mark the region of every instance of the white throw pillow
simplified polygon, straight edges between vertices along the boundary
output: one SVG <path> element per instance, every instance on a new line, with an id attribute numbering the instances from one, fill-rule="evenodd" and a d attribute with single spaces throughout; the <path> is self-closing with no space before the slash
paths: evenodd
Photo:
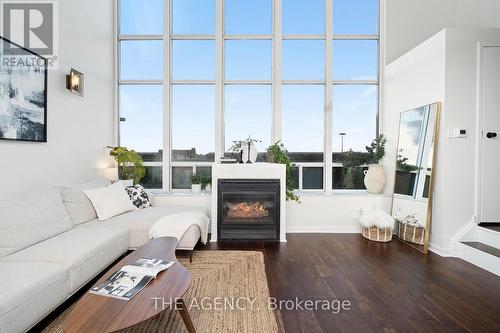
<path id="1" fill-rule="evenodd" d="M 92 203 L 96 211 L 99 220 L 103 221 L 120 214 L 137 209 L 133 204 L 123 186 L 120 182 L 118 182 L 104 188 L 84 190 L 84 192 Z"/>

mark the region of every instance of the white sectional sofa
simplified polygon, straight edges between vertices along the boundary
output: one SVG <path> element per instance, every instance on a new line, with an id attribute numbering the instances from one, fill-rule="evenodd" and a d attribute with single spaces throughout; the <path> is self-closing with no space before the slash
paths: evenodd
<path id="1" fill-rule="evenodd" d="M 152 207 L 129 212 L 104 221 L 98 221 L 92 206 L 83 193 L 83 189 L 102 186 L 102 182 L 94 182 L 89 184 L 73 187 L 47 189 L 16 200 L 0 201 L 0 333 L 23 332 L 29 329 L 93 278 L 129 249 L 134 249 L 141 246 L 147 242 L 149 228 L 162 217 L 173 213 L 196 210 L 208 213 L 203 207 Z M 179 248 L 192 250 L 200 238 L 200 232 L 197 226 L 193 226 L 187 231 L 179 242 Z"/>

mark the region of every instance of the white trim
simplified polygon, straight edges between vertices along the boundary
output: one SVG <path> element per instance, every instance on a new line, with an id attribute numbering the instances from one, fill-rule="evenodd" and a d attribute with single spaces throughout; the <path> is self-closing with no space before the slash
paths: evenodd
<path id="1" fill-rule="evenodd" d="M 170 37 L 171 40 L 214 40 L 216 39 L 214 35 L 188 35 L 176 34 L 172 34 Z"/>
<path id="2" fill-rule="evenodd" d="M 282 80 L 282 84 L 285 85 L 325 85 L 325 80 Z"/>
<path id="3" fill-rule="evenodd" d="M 379 9 L 378 44 L 378 88 L 378 105 L 376 120 L 376 131 L 377 135 L 383 133 L 383 128 L 382 130 L 380 126 L 383 122 L 381 110 L 383 110 L 383 86 L 385 67 L 385 16 L 386 0 L 379 0 Z"/>
<path id="4" fill-rule="evenodd" d="M 224 80 L 224 85 L 272 85 L 272 80 Z"/>
<path id="5" fill-rule="evenodd" d="M 118 35 L 118 39 L 121 41 L 126 41 L 128 40 L 133 41 L 137 41 L 156 40 L 163 40 L 163 35 L 120 35 L 122 34 Z"/>
<path id="6" fill-rule="evenodd" d="M 433 252 L 438 255 L 442 257 L 450 257 L 452 256 L 451 252 L 452 252 L 450 248 L 445 248 L 438 246 L 433 243 L 430 242 L 428 248 L 429 251 Z"/>
<path id="7" fill-rule="evenodd" d="M 333 85 L 378 85 L 380 81 L 376 80 L 334 80 L 333 83 Z"/>
<path id="8" fill-rule="evenodd" d="M 173 85 L 214 85 L 217 83 L 213 80 L 171 80 L 170 84 Z"/>
<path id="9" fill-rule="evenodd" d="M 326 39 L 326 35 L 322 34 L 283 34 L 282 39 L 285 40 L 322 40 Z M 325 15 L 329 15 L 328 14 L 325 10 Z"/>
<path id="10" fill-rule="evenodd" d="M 120 68 L 119 63 L 120 45 L 118 36 L 119 34 L 119 26 L 120 22 L 119 17 L 119 9 L 118 0 L 113 1 L 114 10 L 114 14 L 113 18 L 114 22 L 114 43 L 113 47 L 114 57 L 114 64 L 113 82 L 114 86 L 113 90 L 114 94 L 113 99 L 113 140 L 112 145 L 119 146 L 120 138 L 120 122 L 119 99 L 119 78 Z"/>
<path id="11" fill-rule="evenodd" d="M 258 34 L 250 35 L 252 34 L 244 35 L 229 35 L 225 34 L 224 36 L 224 40 L 271 40 L 273 39 L 273 35 L 271 34 L 266 34 L 256 35 Z"/>
<path id="12" fill-rule="evenodd" d="M 333 189 L 333 125 L 333 38 L 333 15 L 329 14 L 333 12 L 333 0 L 325 0 L 325 27 L 326 31 L 325 60 L 325 85 L 324 92 L 325 96 L 324 103 L 324 161 L 325 166 L 323 170 L 323 189 L 328 192 Z"/>
<path id="13" fill-rule="evenodd" d="M 333 37 L 334 40 L 378 40 L 380 36 L 376 35 L 360 35 L 356 34 L 352 35 L 344 35 L 334 34 Z M 379 0 L 382 1 L 384 0 Z"/>
<path id="14" fill-rule="evenodd" d="M 170 37 L 171 31 L 171 10 L 170 12 L 171 1 L 164 1 L 164 57 L 166 57 L 164 64 L 164 78 L 163 82 L 164 102 L 163 127 L 163 153 L 162 160 L 163 158 L 162 179 L 162 189 L 170 189 L 171 169 L 170 165 L 171 159 L 171 112 L 171 86 L 170 82 L 171 78 L 171 42 Z"/>
<path id="15" fill-rule="evenodd" d="M 119 80 L 118 83 L 120 85 L 163 85 L 164 80 Z"/>
<path id="16" fill-rule="evenodd" d="M 300 226 L 302 225 L 295 226 L 287 225 L 286 229 L 286 233 L 344 233 L 361 234 L 361 227 L 357 226 L 347 227 L 341 227 L 328 225 L 313 226 L 315 225 L 306 225 Z"/>
<path id="17" fill-rule="evenodd" d="M 273 0 L 273 18 L 274 16 L 273 32 L 274 36 L 273 43 L 273 94 L 272 98 L 273 108 L 271 137 L 271 144 L 282 140 L 282 120 L 281 103 L 282 93 L 281 95 L 282 85 L 281 60 L 282 56 L 282 22 L 281 18 L 282 6 L 282 0 Z"/>
<path id="18" fill-rule="evenodd" d="M 216 71 L 215 102 L 215 126 L 214 124 L 215 136 L 215 162 L 219 161 L 224 155 L 225 146 L 224 133 L 224 37 L 223 39 L 224 31 L 224 0 L 216 0 Z"/>

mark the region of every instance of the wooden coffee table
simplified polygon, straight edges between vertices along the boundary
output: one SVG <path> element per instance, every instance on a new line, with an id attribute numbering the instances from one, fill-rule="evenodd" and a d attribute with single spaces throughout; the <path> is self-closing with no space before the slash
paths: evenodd
<path id="1" fill-rule="evenodd" d="M 175 251 L 177 244 L 177 239 L 172 237 L 165 237 L 152 240 L 127 256 L 110 269 L 95 285 L 99 285 L 122 267 L 135 262 L 142 257 L 151 257 L 159 259 L 170 260 L 176 262 L 173 266 L 162 272 L 134 297 L 128 301 L 92 294 L 88 292 L 82 297 L 63 324 L 65 333 L 78 332 L 113 332 L 134 326 L 159 314 L 169 306 L 163 308 L 163 301 L 168 302 L 177 300 L 177 308 L 189 332 L 194 333 L 195 329 L 191 321 L 188 311 L 182 298 L 190 286 L 192 277 L 190 272 L 178 262 L 175 256 Z"/>

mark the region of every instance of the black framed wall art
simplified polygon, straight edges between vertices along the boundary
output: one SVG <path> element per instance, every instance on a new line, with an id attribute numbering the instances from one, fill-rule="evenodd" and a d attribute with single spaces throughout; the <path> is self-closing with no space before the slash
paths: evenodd
<path id="1" fill-rule="evenodd" d="M 41 142 L 47 142 L 47 59 L 35 53 L 0 36 L 0 140 L 7 140 Z"/>

